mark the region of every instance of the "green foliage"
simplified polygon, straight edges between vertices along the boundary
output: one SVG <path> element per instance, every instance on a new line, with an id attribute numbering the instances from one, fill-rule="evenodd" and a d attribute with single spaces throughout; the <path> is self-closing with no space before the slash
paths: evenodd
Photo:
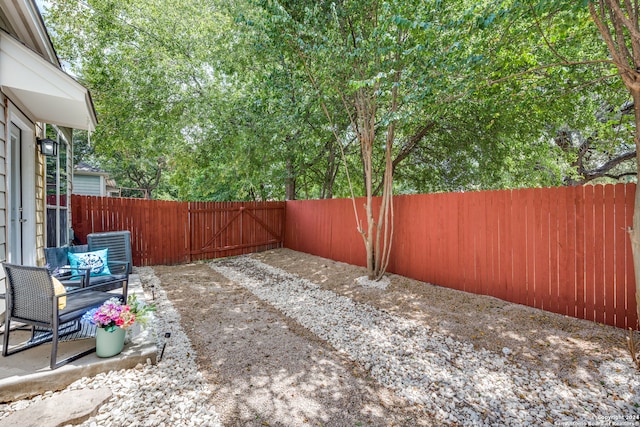
<path id="1" fill-rule="evenodd" d="M 600 112 L 618 108 L 629 99 L 588 14 L 586 1 L 543 0 L 531 2 L 489 0 L 449 2 L 434 0 L 344 0 L 339 2 L 276 0 L 221 1 L 189 0 L 87 0 L 57 0 L 44 12 L 59 56 L 91 91 L 100 122 L 88 145 L 82 135 L 76 145 L 76 158 L 90 159 L 115 175 L 119 185 L 150 190 L 154 197 L 196 200 L 255 200 L 349 196 L 349 190 L 341 150 L 357 194 L 364 194 L 361 153 L 353 120 L 358 93 L 375 100 L 374 188 L 380 183 L 388 126 L 394 122 L 393 153 L 397 192 L 455 191 L 473 189 L 557 185 L 575 174 L 576 149 L 562 150 L 553 142 L 559 131 L 569 129 L 585 138 L 594 136 L 594 166 L 607 157 L 596 153 L 619 153 L 629 146 L 634 126 L 625 116 L 603 121 Z M 394 89 L 399 95 L 397 109 L 392 106 Z"/>

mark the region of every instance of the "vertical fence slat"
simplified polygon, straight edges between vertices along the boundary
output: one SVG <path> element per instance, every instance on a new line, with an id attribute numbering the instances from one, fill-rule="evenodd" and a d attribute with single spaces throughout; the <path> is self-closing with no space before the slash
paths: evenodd
<path id="1" fill-rule="evenodd" d="M 444 276 L 448 279 L 445 286 L 455 289 L 461 289 L 463 281 L 459 273 L 460 271 L 458 267 L 460 265 L 459 256 L 459 248 L 460 242 L 458 225 L 458 217 L 457 213 L 459 209 L 458 205 L 460 198 L 460 194 L 454 193 L 449 197 L 442 199 L 447 203 L 446 208 L 443 213 L 447 221 L 447 228 L 446 241 L 448 249 L 447 257 L 448 261 L 446 268 L 449 273 Z"/>
<path id="2" fill-rule="evenodd" d="M 585 318 L 585 256 L 584 211 L 584 186 L 575 186 L 572 191 L 567 194 L 569 207 L 572 201 L 575 203 L 574 207 L 575 217 L 575 276 L 574 309 L 570 315 L 580 318 Z"/>
<path id="3" fill-rule="evenodd" d="M 461 272 L 460 276 L 461 280 L 460 290 L 467 291 L 469 287 L 470 275 L 470 270 L 472 265 L 469 254 L 470 241 L 468 228 L 469 228 L 468 216 L 469 206 L 469 197 L 460 197 L 459 201 L 458 222 L 459 233 L 458 238 L 458 249 L 459 253 L 458 258 L 458 267 Z"/>
<path id="4" fill-rule="evenodd" d="M 504 295 L 506 300 L 515 302 L 515 298 L 513 294 L 513 286 L 510 285 L 513 283 L 513 256 L 512 217 L 512 205 L 514 194 L 511 190 L 504 192 L 496 192 L 499 197 L 501 233 L 499 237 L 500 263 L 500 286 Z"/>
<path id="5" fill-rule="evenodd" d="M 553 188 L 549 192 L 549 231 L 548 235 L 549 241 L 549 293 L 548 306 L 547 310 L 557 313 L 561 313 L 560 308 L 558 283 L 559 281 L 559 265 L 560 252 L 559 247 L 562 243 L 564 238 L 561 234 L 563 229 L 566 231 L 566 224 L 560 224 L 559 215 L 559 205 L 560 201 L 559 192 L 563 189 Z"/>
<path id="6" fill-rule="evenodd" d="M 605 319 L 605 296 L 603 290 L 605 289 L 604 276 L 604 259 L 605 253 L 604 248 L 605 244 L 604 225 L 604 188 L 601 184 L 594 186 L 594 241 L 595 245 L 594 252 L 594 288 L 595 304 L 595 321 L 602 323 Z"/>
<path id="7" fill-rule="evenodd" d="M 568 263 L 566 267 L 569 271 L 573 285 L 566 291 L 565 296 L 567 299 L 567 315 L 575 317 L 584 317 L 584 236 L 583 232 L 584 220 L 583 192 L 581 186 L 573 186 L 566 194 L 566 204 L 568 211 L 568 218 L 571 222 L 567 231 L 568 237 L 572 243 L 569 249 L 574 251 L 567 254 Z"/>
<path id="8" fill-rule="evenodd" d="M 535 307 L 536 254 L 536 197 L 535 190 L 531 189 L 527 189 L 526 191 L 526 213 L 527 211 L 526 240 L 527 244 L 525 256 L 527 260 L 527 276 L 525 293 L 526 295 L 526 305 L 533 307 Z"/>
<path id="9" fill-rule="evenodd" d="M 474 209 L 477 213 L 475 246 L 474 250 L 476 254 L 476 284 L 475 282 L 476 293 L 484 294 L 489 281 L 489 266 L 487 244 L 487 229 L 486 231 L 487 217 L 486 207 L 487 201 L 487 192 L 475 192 L 477 204 L 477 209 Z"/>
<path id="10" fill-rule="evenodd" d="M 628 237 L 625 221 L 625 184 L 617 184 L 615 187 L 615 252 L 614 256 L 615 264 L 615 326 L 622 328 L 626 328 L 626 304 L 625 300 L 626 288 L 626 270 L 625 266 L 626 260 L 626 241 Z"/>
<path id="11" fill-rule="evenodd" d="M 497 191 L 491 191 L 486 193 L 486 206 L 485 204 L 486 220 L 485 227 L 487 239 L 487 270 L 486 287 L 493 290 L 484 292 L 488 294 L 490 291 L 497 297 L 503 299 L 505 298 L 504 294 L 499 286 L 499 267 L 500 263 L 499 254 L 499 245 L 498 241 L 500 232 L 500 228 L 498 202 L 496 199 Z"/>
<path id="12" fill-rule="evenodd" d="M 615 205 L 614 192 L 615 186 L 607 184 L 604 188 L 603 222 L 604 228 L 604 248 L 605 254 L 604 258 L 603 271 L 604 289 L 605 291 L 603 304 L 605 309 L 604 316 L 604 323 L 615 324 L 615 256 Z"/>
<path id="13" fill-rule="evenodd" d="M 536 215 L 536 258 L 534 290 L 534 307 L 542 309 L 548 308 L 549 265 L 548 219 L 549 203 L 549 197 L 545 197 L 545 193 L 537 190 L 537 202 L 535 211 Z"/>
<path id="14" fill-rule="evenodd" d="M 513 277 L 509 285 L 511 289 L 510 291 L 513 296 L 513 302 L 520 304 L 526 304 L 527 261 L 526 253 L 527 247 L 527 234 L 526 230 L 527 224 L 526 197 L 526 190 L 514 190 L 512 193 L 512 210 L 511 214 L 513 217 L 511 222 L 512 232 L 511 248 L 513 252 Z"/>
<path id="15" fill-rule="evenodd" d="M 595 315 L 596 303 L 595 293 L 596 285 L 596 276 L 595 272 L 596 268 L 595 251 L 597 245 L 603 243 L 600 241 L 596 241 L 595 230 L 596 225 L 594 204 L 595 196 L 595 186 L 584 186 L 585 197 L 584 201 L 585 215 L 585 225 L 584 229 L 585 235 L 585 245 L 584 249 L 585 255 L 585 319 L 595 321 L 596 317 Z"/>
<path id="16" fill-rule="evenodd" d="M 573 194 L 570 190 L 559 188 L 556 193 L 557 199 L 557 214 L 558 234 L 557 255 L 558 259 L 557 264 L 557 276 L 554 288 L 557 296 L 557 312 L 566 315 L 573 315 L 574 309 L 573 305 L 575 282 L 575 266 L 573 260 L 575 260 L 575 243 L 574 239 L 575 231 L 575 215 L 573 211 L 573 203 L 567 203 L 567 194 Z"/>

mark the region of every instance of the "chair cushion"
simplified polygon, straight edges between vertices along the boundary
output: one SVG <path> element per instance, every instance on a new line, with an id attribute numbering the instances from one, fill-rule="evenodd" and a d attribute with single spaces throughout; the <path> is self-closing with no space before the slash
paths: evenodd
<path id="1" fill-rule="evenodd" d="M 84 267 L 85 268 L 90 268 L 90 275 L 93 276 L 110 275 L 111 273 L 108 266 L 108 249 L 97 250 L 97 251 L 81 253 L 69 253 L 68 255 L 69 263 L 72 268 Z M 72 274 L 78 275 L 83 274 L 78 270 L 72 270 Z"/>
<path id="2" fill-rule="evenodd" d="M 59 311 L 59 318 L 61 324 L 81 317 L 87 311 L 92 308 L 97 307 L 104 303 L 107 300 L 114 297 L 114 294 L 98 291 L 88 290 L 84 290 L 77 293 L 74 293 L 67 295 L 67 304 L 64 310 Z"/>
<path id="3" fill-rule="evenodd" d="M 54 286 L 54 294 L 56 295 L 63 294 L 67 291 L 66 290 L 64 286 L 59 280 L 54 277 L 52 277 L 52 281 Z M 63 310 L 66 306 L 66 297 L 67 296 L 58 298 L 58 308 L 59 310 Z"/>

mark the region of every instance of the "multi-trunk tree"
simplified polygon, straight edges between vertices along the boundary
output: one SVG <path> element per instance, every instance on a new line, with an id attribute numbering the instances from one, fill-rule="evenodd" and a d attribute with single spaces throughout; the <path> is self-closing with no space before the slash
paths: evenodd
<path id="1" fill-rule="evenodd" d="M 273 47 L 286 55 L 304 74 L 313 91 L 312 95 L 324 114 L 326 125 L 333 134 L 345 167 L 343 175 L 351 188 L 356 226 L 364 241 L 369 279 L 380 279 L 388 264 L 393 235 L 393 174 L 398 165 L 418 147 L 427 134 L 436 128 L 436 123 L 423 107 L 437 101 L 444 92 L 444 73 L 450 56 L 443 54 L 461 33 L 450 24 L 456 10 L 436 2 L 363 1 L 317 2 L 263 1 L 261 5 L 266 17 L 262 23 L 270 38 Z M 353 171 L 344 149 L 353 139 L 359 143 L 360 167 Z M 364 219 L 356 200 L 356 194 L 364 196 Z M 362 193 L 356 192 L 355 187 L 362 188 Z M 427 57 L 428 48 L 433 55 Z"/>

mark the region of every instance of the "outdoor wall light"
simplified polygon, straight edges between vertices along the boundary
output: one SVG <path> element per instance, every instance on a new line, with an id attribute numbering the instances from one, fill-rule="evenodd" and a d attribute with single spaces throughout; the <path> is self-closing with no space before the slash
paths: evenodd
<path id="1" fill-rule="evenodd" d="M 49 156 L 53 157 L 57 156 L 58 149 L 58 145 L 57 141 L 51 139 L 45 138 L 47 139 L 42 139 L 38 138 L 37 141 L 40 147 L 40 152 L 45 156 Z"/>

